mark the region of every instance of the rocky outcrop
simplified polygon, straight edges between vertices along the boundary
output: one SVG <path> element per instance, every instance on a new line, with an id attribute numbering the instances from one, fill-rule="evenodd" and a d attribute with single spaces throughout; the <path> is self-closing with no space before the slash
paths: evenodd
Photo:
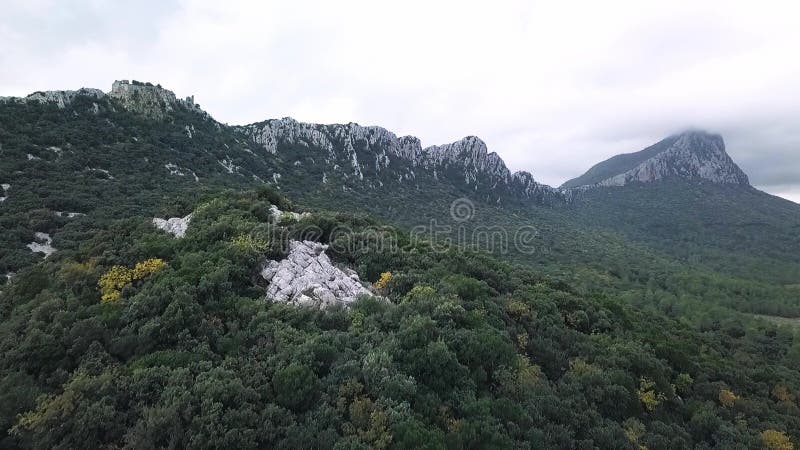
<path id="1" fill-rule="evenodd" d="M 749 185 L 748 177 L 735 163 L 726 152 L 724 142 L 721 136 L 700 131 L 690 131 L 669 137 L 637 153 L 618 155 L 593 167 L 585 174 L 564 184 L 565 188 L 582 188 L 594 186 L 606 187 L 627 185 L 633 183 L 649 183 L 665 179 L 676 178 L 722 184 Z"/>
<path id="2" fill-rule="evenodd" d="M 77 90 L 45 91 L 37 91 L 25 97 L 0 97 L 0 102 L 15 102 L 26 103 L 30 102 L 45 103 L 53 103 L 62 109 L 71 104 L 76 97 L 81 96 L 87 96 L 96 99 L 100 99 L 106 96 L 100 89 L 82 88 Z"/>
<path id="3" fill-rule="evenodd" d="M 362 285 L 358 276 L 353 270 L 336 268 L 324 252 L 328 246 L 312 241 L 289 241 L 289 253 L 286 258 L 280 261 L 266 261 L 260 275 L 270 283 L 267 289 L 266 297 L 275 301 L 284 302 L 300 306 L 313 306 L 324 307 L 340 304 L 347 305 L 363 295 L 370 295 L 370 291 Z"/>
<path id="4" fill-rule="evenodd" d="M 45 258 L 49 257 L 49 256 L 58 250 L 52 246 L 52 239 L 50 235 L 46 233 L 40 232 L 35 232 L 35 241 L 26 245 L 32 252 L 37 253 L 43 253 Z"/>
<path id="5" fill-rule="evenodd" d="M 58 211 L 54 211 L 54 214 L 59 217 L 71 218 L 82 217 L 80 216 L 85 216 L 85 213 L 75 212 Z"/>
<path id="6" fill-rule="evenodd" d="M 195 111 L 206 117 L 210 117 L 194 101 L 194 97 L 187 97 L 183 99 L 178 99 L 173 92 L 156 85 L 134 81 L 118 80 L 113 83 L 111 91 L 107 94 L 98 89 L 88 88 L 83 88 L 76 90 L 54 91 L 41 91 L 35 92 L 25 97 L 0 97 L 0 102 L 15 102 L 26 103 L 30 102 L 47 103 L 53 103 L 63 109 L 70 105 L 76 97 L 85 96 L 98 100 L 105 98 L 111 98 L 125 109 L 156 119 L 162 119 L 171 112 L 180 107 Z M 99 105 L 95 102 L 90 111 L 95 114 L 99 113 Z M 190 138 L 194 132 L 194 128 L 189 128 Z"/>
<path id="7" fill-rule="evenodd" d="M 180 238 L 184 237 L 187 230 L 193 214 L 190 214 L 182 218 L 178 217 L 166 219 L 155 218 L 151 221 L 155 227 L 174 235 L 176 238 Z"/>
<path id="8" fill-rule="evenodd" d="M 279 222 L 283 220 L 299 221 L 302 218 L 310 216 L 310 214 L 306 212 L 302 213 L 282 211 L 275 205 L 270 205 L 270 214 L 272 217 L 274 222 Z"/>
<path id="9" fill-rule="evenodd" d="M 4 202 L 8 197 L 8 191 L 11 187 L 11 185 L 9 184 L 4 183 L 0 185 L 1 190 L 2 188 L 3 194 L 0 198 L 0 202 Z"/>
<path id="10" fill-rule="evenodd" d="M 183 107 L 206 114 L 194 102 L 194 98 L 178 99 L 172 91 L 163 88 L 159 85 L 152 85 L 151 83 L 131 82 L 127 80 L 118 80 L 113 83 L 111 91 L 108 95 L 126 109 L 155 119 L 162 119 L 177 107 Z"/>

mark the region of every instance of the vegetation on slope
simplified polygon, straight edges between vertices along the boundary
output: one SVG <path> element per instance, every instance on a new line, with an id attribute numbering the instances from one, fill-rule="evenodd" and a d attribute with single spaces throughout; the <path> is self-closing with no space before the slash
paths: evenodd
<path id="1" fill-rule="evenodd" d="M 799 441 L 800 415 L 795 398 L 800 389 L 800 346 L 787 330 L 767 324 L 730 333 L 696 331 L 684 323 L 656 314 L 636 311 L 619 298 L 599 295 L 587 296 L 525 268 L 506 264 L 479 253 L 433 247 L 362 216 L 316 213 L 298 222 L 274 223 L 268 208 L 273 203 L 286 210 L 291 205 L 267 190 L 212 196 L 186 208 L 196 213 L 185 238 L 178 240 L 153 228 L 148 217 L 133 216 L 97 226 L 78 247 L 62 251 L 19 274 L 0 294 L 0 427 L 8 431 L 2 443 L 7 448 L 194 447 L 371 448 L 754 448 L 784 439 Z M 268 301 L 256 275 L 262 256 L 280 258 L 287 239 L 316 238 L 331 245 L 335 261 L 355 267 L 364 279 L 375 281 L 391 272 L 379 298 L 362 298 L 352 308 L 300 309 Z M 102 302 L 99 280 L 116 266 L 129 267 L 156 257 L 167 265 L 123 289 L 117 302 Z M 384 247 L 376 236 L 392 236 L 396 246 Z M 246 241 L 268 243 L 267 247 L 243 245 Z"/>

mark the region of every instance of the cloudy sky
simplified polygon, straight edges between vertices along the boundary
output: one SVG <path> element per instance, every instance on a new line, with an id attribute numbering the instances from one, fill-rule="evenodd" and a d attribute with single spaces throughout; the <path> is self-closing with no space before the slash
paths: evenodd
<path id="1" fill-rule="evenodd" d="M 478 135 L 515 170 L 527 170 L 544 183 L 558 185 L 613 154 L 635 151 L 683 128 L 701 128 L 724 134 L 729 152 L 760 189 L 800 201 L 800 7 L 796 2 L 681 1 L 655 2 L 643 1 L 400 1 L 210 1 L 0 0 L 0 95 L 25 95 L 36 90 L 73 89 L 84 86 L 109 90 L 114 79 L 134 79 L 162 84 L 182 96 L 190 95 L 220 121 L 238 125 L 287 115 L 303 121 L 330 123 L 355 122 L 386 127 L 398 134 L 414 134 L 426 145 L 450 142 L 467 135 Z"/>

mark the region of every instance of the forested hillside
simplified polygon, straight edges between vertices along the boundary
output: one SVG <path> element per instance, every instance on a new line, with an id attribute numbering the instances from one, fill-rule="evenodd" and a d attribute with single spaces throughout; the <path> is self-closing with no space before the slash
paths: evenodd
<path id="1" fill-rule="evenodd" d="M 115 84 L 116 94 L 87 90 L 70 93 L 36 93 L 28 99 L 6 99 L 0 103 L 0 182 L 4 187 L 0 218 L 5 232 L 0 237 L 0 274 L 12 274 L 42 259 L 27 246 L 46 244 L 39 232 L 51 236 L 53 249 L 73 247 L 95 223 L 133 214 L 168 215 L 204 194 L 232 187 L 252 187 L 268 184 L 291 196 L 301 207 L 367 213 L 407 228 L 436 225 L 464 231 L 533 228 L 532 252 L 519 253 L 510 245 L 476 245 L 478 250 L 491 251 L 507 247 L 501 256 L 570 282 L 584 292 L 620 293 L 638 304 L 679 316 L 718 318 L 718 307 L 750 313 L 798 317 L 800 310 L 795 282 L 798 272 L 800 206 L 757 192 L 749 186 L 726 186 L 677 180 L 614 188 L 580 189 L 563 194 L 533 182 L 529 174 L 511 172 L 474 137 L 425 152 L 414 137 L 397 138 L 384 129 L 353 124 L 329 126 L 305 124 L 285 119 L 236 128 L 219 123 L 190 100 L 180 100 L 161 87 L 136 82 Z M 449 213 L 452 202 L 467 198 L 473 206 L 471 220 L 455 223 Z M 651 147 L 662 152 L 674 139 Z M 658 153 L 644 150 L 639 159 Z"/>
<path id="2" fill-rule="evenodd" d="M 180 212 L 195 212 L 185 238 L 177 239 L 153 227 L 148 217 L 137 215 L 99 224 L 83 242 L 19 273 L 0 296 L 1 427 L 8 430 L 2 445 L 36 448 L 164 447 L 401 448 L 756 448 L 774 439 L 799 439 L 800 420 L 794 397 L 800 388 L 800 348 L 788 331 L 765 325 L 728 333 L 698 331 L 662 315 L 636 311 L 619 298 L 581 295 L 567 285 L 481 254 L 455 249 L 436 249 L 362 216 L 313 213 L 299 221 L 274 221 L 269 205 L 290 209 L 289 203 L 264 190 L 208 196 Z M 300 309 L 267 300 L 256 277 L 261 257 L 280 257 L 284 240 L 309 238 L 308 230 L 323 230 L 316 238 L 332 244 L 334 261 L 355 268 L 365 280 L 377 281 L 384 272 L 384 282 L 350 308 Z M 157 259 L 156 270 L 124 288 L 118 300 L 102 301 L 99 281 L 116 267 L 131 267 Z M 397 247 L 379 250 L 375 229 L 394 237 Z M 345 234 L 328 234 L 333 230 L 351 229 Z"/>
<path id="3" fill-rule="evenodd" d="M 377 126 L 303 124 L 287 118 L 238 127 L 219 123 L 190 99 L 180 100 L 159 85 L 117 82 L 109 95 L 95 90 L 33 94 L 25 99 L 0 100 L 0 448 L 636 448 L 788 448 L 800 431 L 800 342 L 792 318 L 800 317 L 800 206 L 755 190 L 728 165 L 738 184 L 675 177 L 621 185 L 559 190 L 536 183 L 529 173 L 512 173 L 477 137 L 423 149 L 416 138 L 397 136 Z M 342 274 L 354 270 L 370 293 L 351 304 L 325 308 L 299 307 L 267 298 L 266 261 L 286 261 L 291 242 L 321 242 Z M 188 229 L 181 238 L 154 227 L 153 218 L 173 218 Z M 634 158 L 641 166 L 672 142 Z M 611 177 L 635 164 L 628 163 L 602 172 Z"/>

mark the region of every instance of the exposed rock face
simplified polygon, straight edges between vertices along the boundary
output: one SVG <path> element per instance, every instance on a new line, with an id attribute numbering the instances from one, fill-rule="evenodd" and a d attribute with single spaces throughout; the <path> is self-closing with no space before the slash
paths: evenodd
<path id="1" fill-rule="evenodd" d="M 155 227 L 172 234 L 177 238 L 181 238 L 184 237 L 192 217 L 192 213 L 182 218 L 178 217 L 166 219 L 154 218 L 152 222 Z"/>
<path id="2" fill-rule="evenodd" d="M 411 136 L 398 137 L 384 128 L 351 123 L 344 125 L 325 125 L 302 123 L 290 118 L 278 119 L 236 128 L 271 154 L 277 154 L 283 146 L 306 147 L 311 153 L 317 152 L 334 171 L 343 169 L 347 176 L 363 180 L 368 168 L 377 173 L 392 171 L 393 178 L 400 182 L 415 180 L 417 176 L 415 171 L 423 171 L 436 180 L 453 179 L 475 190 L 483 189 L 501 194 L 511 194 L 530 199 L 553 201 L 564 201 L 565 197 L 559 190 L 537 183 L 529 172 L 511 173 L 497 153 L 489 153 L 485 143 L 473 135 L 450 144 L 422 148 L 419 138 Z M 327 182 L 327 172 L 322 178 Z M 373 184 L 383 185 L 379 180 Z"/>
<path id="3" fill-rule="evenodd" d="M 0 102 L 9 102 L 14 101 L 24 103 L 28 102 L 49 103 L 54 103 L 60 108 L 64 108 L 71 103 L 78 96 L 88 96 L 97 99 L 103 98 L 105 95 L 100 89 L 82 88 L 77 90 L 55 91 L 41 91 L 35 92 L 23 98 L 19 97 L 0 97 Z"/>
<path id="4" fill-rule="evenodd" d="M 172 91 L 148 83 L 130 82 L 127 80 L 118 80 L 113 83 L 111 92 L 107 95 L 117 100 L 125 109 L 156 119 L 162 119 L 170 112 L 174 111 L 176 106 L 181 105 L 190 109 L 202 112 L 194 102 L 194 97 L 189 97 L 179 100 Z"/>
<path id="5" fill-rule="evenodd" d="M 193 97 L 178 99 L 172 91 L 163 88 L 149 83 L 131 82 L 126 79 L 113 82 L 111 91 L 107 94 L 98 89 L 88 88 L 83 88 L 76 90 L 35 92 L 25 97 L 0 97 L 0 102 L 22 102 L 54 103 L 60 108 L 65 108 L 73 102 L 77 96 L 86 96 L 98 100 L 108 97 L 114 99 L 125 109 L 156 119 L 161 119 L 178 107 L 184 107 L 209 117 L 194 101 Z M 95 114 L 99 114 L 99 105 L 95 102 L 90 111 Z M 195 130 L 187 125 L 187 132 L 190 138 L 194 135 Z"/>
<path id="6" fill-rule="evenodd" d="M 275 205 L 271 205 L 270 209 L 270 213 L 274 221 L 278 222 L 284 219 L 289 219 L 295 221 L 297 221 L 304 217 L 309 216 L 309 213 L 284 212 L 279 209 Z"/>
<path id="7" fill-rule="evenodd" d="M 26 245 L 32 252 L 37 253 L 43 253 L 45 258 L 46 258 L 57 251 L 52 245 L 52 239 L 49 234 L 41 232 L 35 232 L 35 241 Z"/>
<path id="8" fill-rule="evenodd" d="M 369 291 L 362 285 L 357 274 L 351 270 L 342 270 L 332 265 L 325 252 L 327 246 L 311 241 L 290 241 L 290 252 L 283 261 L 267 261 L 260 275 L 270 283 L 266 295 L 270 299 L 302 306 L 316 306 L 325 307 L 337 304 L 349 304 L 362 295 L 370 295 Z"/>
<path id="9" fill-rule="evenodd" d="M 670 178 L 678 178 L 707 181 L 722 184 L 749 185 L 748 177 L 734 162 L 726 152 L 724 142 L 721 136 L 700 131 L 691 131 L 670 137 L 640 152 L 616 156 L 595 166 L 582 176 L 566 183 L 564 187 L 574 188 L 590 186 L 622 186 L 633 183 L 648 183 Z"/>
<path id="10" fill-rule="evenodd" d="M 8 191 L 11 187 L 11 185 L 9 184 L 4 183 L 0 185 L 1 190 L 2 188 L 3 194 L 0 198 L 0 202 L 4 202 L 8 197 Z"/>

